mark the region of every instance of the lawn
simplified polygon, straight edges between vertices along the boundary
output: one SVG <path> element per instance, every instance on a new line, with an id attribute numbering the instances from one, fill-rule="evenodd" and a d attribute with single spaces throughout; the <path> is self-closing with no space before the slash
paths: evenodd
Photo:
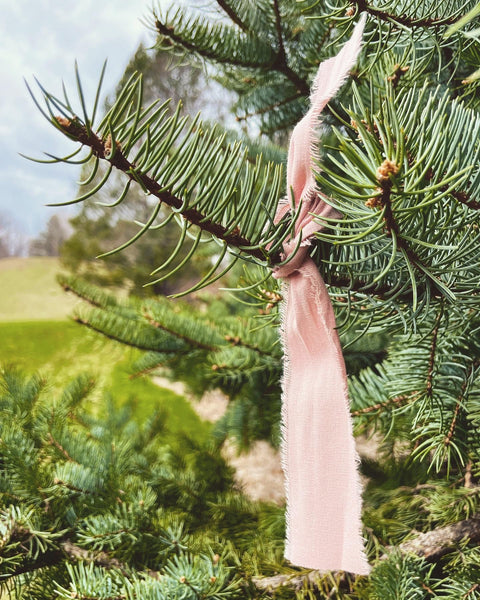
<path id="1" fill-rule="evenodd" d="M 92 396 L 90 407 L 94 411 L 101 405 L 106 393 L 112 396 L 117 407 L 129 402 L 135 406 L 135 417 L 142 420 L 158 407 L 168 413 L 168 428 L 174 436 L 182 431 L 188 431 L 198 438 L 207 437 L 209 425 L 199 420 L 188 401 L 170 390 L 156 386 L 148 379 L 142 378 L 130 379 L 129 366 L 138 355 L 138 351 L 126 348 L 69 320 L 67 316 L 77 301 L 63 292 L 56 283 L 55 276 L 59 269 L 56 258 L 0 259 L 0 365 L 13 364 L 28 374 L 39 372 L 46 377 L 53 392 L 60 389 L 73 377 L 82 372 L 91 373 L 97 382 L 96 390 Z"/>
<path id="2" fill-rule="evenodd" d="M 55 277 L 60 268 L 58 259 L 49 257 L 33 257 L 31 258 L 5 258 L 0 260 L 0 321 L 23 321 L 56 320 L 66 319 L 76 302 L 75 298 L 67 295 L 56 283 Z"/>

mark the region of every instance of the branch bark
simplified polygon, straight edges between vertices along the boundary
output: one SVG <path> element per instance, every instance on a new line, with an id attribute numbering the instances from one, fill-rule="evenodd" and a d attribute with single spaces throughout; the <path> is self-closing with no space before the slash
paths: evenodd
<path id="1" fill-rule="evenodd" d="M 463 540 L 467 539 L 472 543 L 480 543 L 480 515 L 475 515 L 474 517 L 424 533 L 418 533 L 414 538 L 399 545 L 397 549 L 404 553 L 411 553 L 423 558 L 430 562 L 435 562 L 445 555 L 455 550 Z M 322 574 L 318 570 L 300 574 L 281 574 L 270 577 L 254 577 L 253 582 L 256 588 L 264 592 L 273 594 L 281 587 L 299 590 L 306 586 L 315 587 L 315 583 Z M 394 549 L 390 546 L 380 560 L 386 559 L 389 551 Z"/>
<path id="2" fill-rule="evenodd" d="M 137 172 L 134 164 L 129 161 L 118 147 L 111 158 L 107 157 L 104 141 L 92 131 L 88 131 L 85 126 L 76 121 L 57 117 L 56 121 L 65 133 L 91 149 L 96 157 L 105 160 L 114 167 L 124 173 L 132 179 L 139 181 L 149 193 L 156 197 L 159 201 L 177 210 L 182 208 L 183 201 L 169 192 L 162 189 L 159 183 L 145 173 Z M 187 208 L 180 211 L 184 218 L 204 231 L 212 234 L 218 238 L 223 240 L 229 245 L 240 249 L 243 253 L 264 261 L 267 257 L 264 251 L 258 248 L 248 248 L 253 244 L 236 231 L 231 233 L 222 225 L 211 220 L 194 208 Z M 273 263 L 281 261 L 278 254 L 270 257 Z M 136 177 L 133 177 L 132 172 L 136 172 Z"/>
<path id="3" fill-rule="evenodd" d="M 424 558 L 430 562 L 435 562 L 443 556 L 455 550 L 462 541 L 468 538 L 471 543 L 475 543 L 480 542 L 480 515 L 475 515 L 474 517 L 424 533 L 420 533 L 411 540 L 400 544 L 399 549 L 404 553 L 412 553 Z"/>

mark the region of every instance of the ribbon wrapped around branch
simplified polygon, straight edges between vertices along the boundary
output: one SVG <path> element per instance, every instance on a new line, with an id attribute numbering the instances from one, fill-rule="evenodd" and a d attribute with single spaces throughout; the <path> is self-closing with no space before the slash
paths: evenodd
<path id="1" fill-rule="evenodd" d="M 314 163 L 317 148 L 315 137 L 321 111 L 342 85 L 355 63 L 360 50 L 365 20 L 363 16 L 338 55 L 322 63 L 314 80 L 309 111 L 296 126 L 291 136 L 287 167 L 287 194 L 293 194 L 293 204 L 299 211 L 293 236 L 284 246 L 285 264 L 274 269 L 274 277 L 284 279 L 283 324 L 284 368 L 282 410 L 282 449 L 286 486 L 287 508 L 286 558 L 296 565 L 319 570 L 342 570 L 358 574 L 367 574 L 369 570 L 361 534 L 361 490 L 349 406 L 346 371 L 335 323 L 333 308 L 325 285 L 314 262 L 309 256 L 309 238 L 322 227 L 314 217 L 340 217 L 339 213 L 325 201 L 325 196 L 318 190 L 314 175 Z M 276 218 L 277 222 L 289 211 L 292 203 L 287 198 L 280 203 Z"/>

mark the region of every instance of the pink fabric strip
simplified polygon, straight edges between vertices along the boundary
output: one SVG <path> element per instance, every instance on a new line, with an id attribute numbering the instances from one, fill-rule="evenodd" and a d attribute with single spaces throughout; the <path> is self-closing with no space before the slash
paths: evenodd
<path id="1" fill-rule="evenodd" d="M 287 168 L 287 189 L 293 196 L 296 208 L 302 201 L 293 239 L 284 245 L 285 258 L 292 256 L 291 260 L 274 270 L 274 277 L 284 279 L 283 338 L 285 357 L 282 412 L 283 464 L 286 479 L 287 515 L 286 558 L 296 565 L 319 570 L 343 570 L 358 574 L 367 574 L 369 570 L 361 534 L 361 488 L 357 466 L 357 459 L 350 415 L 346 373 L 333 310 L 326 287 L 313 261 L 308 254 L 310 237 L 323 226 L 313 220 L 313 216 L 338 217 L 339 213 L 326 203 L 316 184 L 314 176 L 315 132 L 321 111 L 342 85 L 355 63 L 360 49 L 365 20 L 363 17 L 355 28 L 352 36 L 338 55 L 321 64 L 313 85 L 310 110 L 294 129 L 290 143 Z M 284 199 L 276 213 L 277 222 L 290 210 L 290 202 Z"/>

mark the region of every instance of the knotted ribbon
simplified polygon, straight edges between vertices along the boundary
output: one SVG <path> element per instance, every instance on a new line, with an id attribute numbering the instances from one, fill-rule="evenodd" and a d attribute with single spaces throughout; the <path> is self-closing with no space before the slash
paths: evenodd
<path id="1" fill-rule="evenodd" d="M 284 280 L 282 334 L 285 359 L 282 406 L 282 457 L 286 481 L 287 525 L 285 557 L 296 565 L 319 570 L 341 570 L 366 575 L 369 571 L 361 534 L 361 490 L 349 406 L 346 371 L 338 335 L 335 328 L 335 317 L 326 287 L 315 264 L 309 255 L 310 237 L 323 226 L 313 217 L 337 218 L 341 215 L 325 201 L 325 196 L 318 190 L 314 175 L 314 160 L 316 156 L 315 133 L 321 111 L 342 85 L 355 63 L 360 50 L 365 19 L 363 17 L 355 28 L 352 36 L 337 56 L 321 63 L 313 84 L 310 110 L 295 127 L 290 140 L 287 168 L 287 189 L 298 212 L 294 233 L 284 247 L 284 264 L 274 269 L 274 277 Z M 291 203 L 285 198 L 280 204 L 276 216 L 277 223 L 290 209 Z"/>

